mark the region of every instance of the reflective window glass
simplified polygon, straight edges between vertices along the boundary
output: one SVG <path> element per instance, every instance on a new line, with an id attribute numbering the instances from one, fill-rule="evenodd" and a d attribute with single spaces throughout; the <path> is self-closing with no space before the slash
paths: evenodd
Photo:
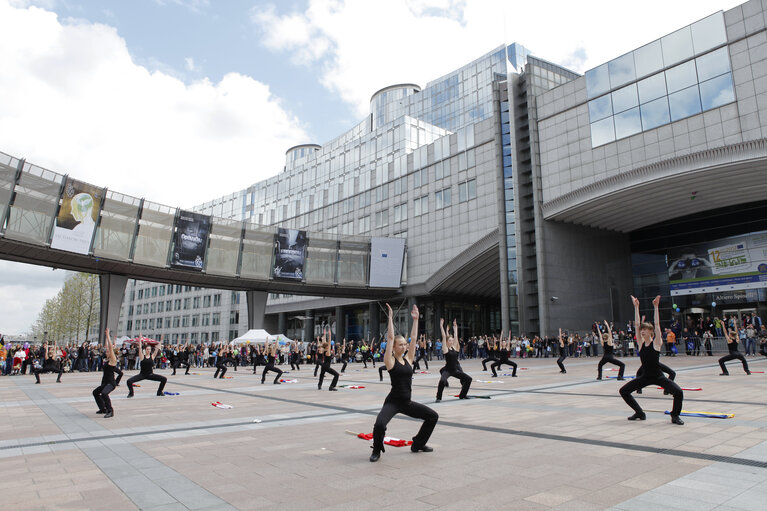
<path id="1" fill-rule="evenodd" d="M 727 42 L 727 39 L 723 12 L 718 12 L 703 19 L 695 23 L 691 26 L 691 30 L 693 45 L 695 53 L 700 53 L 714 47 L 718 46 Z"/>
<path id="2" fill-rule="evenodd" d="M 586 72 L 585 76 L 586 78 L 587 93 L 588 97 L 594 97 L 607 91 L 610 89 L 609 73 L 607 64 L 602 64 L 602 65 Z"/>
<path id="3" fill-rule="evenodd" d="M 590 118 L 591 122 L 605 118 L 613 113 L 612 108 L 611 95 L 608 94 L 589 102 L 589 110 Z"/>
<path id="4" fill-rule="evenodd" d="M 664 37 L 661 40 L 662 49 L 665 66 L 669 66 L 693 56 L 693 51 L 692 40 L 689 26 L 683 28 Z"/>
<path id="5" fill-rule="evenodd" d="M 614 118 L 610 117 L 590 124 L 591 129 L 592 147 L 596 147 L 615 140 L 615 135 L 613 119 Z"/>
<path id="6" fill-rule="evenodd" d="M 728 51 L 726 46 L 715 51 L 696 58 L 696 65 L 698 73 L 698 77 L 699 81 L 704 81 L 717 76 L 721 75 L 730 71 L 730 65 Z"/>
<path id="7" fill-rule="evenodd" d="M 666 95 L 666 90 L 665 73 L 659 73 L 638 82 L 638 91 L 640 103 L 646 103 Z"/>
<path id="8" fill-rule="evenodd" d="M 610 80 L 610 84 L 611 88 L 615 88 L 635 80 L 636 76 L 634 65 L 634 60 L 633 53 L 628 53 L 609 62 L 608 65 Z"/>
<path id="9" fill-rule="evenodd" d="M 668 123 L 670 122 L 670 117 L 667 97 L 664 96 L 659 99 L 649 102 L 640 106 L 642 125 L 644 130 L 649 130 Z"/>
<path id="10" fill-rule="evenodd" d="M 701 112 L 701 107 L 700 98 L 697 85 L 669 95 L 669 104 L 671 116 L 671 120 L 674 121 L 694 115 Z"/>
<path id="11" fill-rule="evenodd" d="M 635 83 L 615 91 L 611 94 L 613 106 L 613 112 L 618 113 L 637 106 L 638 105 L 637 88 Z"/>
<path id="12" fill-rule="evenodd" d="M 636 107 L 616 115 L 615 115 L 614 120 L 616 139 L 624 138 L 642 131 L 642 127 L 640 119 L 640 112 L 638 107 Z"/>
<path id="13" fill-rule="evenodd" d="M 668 91 L 670 93 L 675 92 L 688 87 L 697 83 L 697 78 L 694 60 L 693 62 L 692 60 L 670 69 L 665 72 Z"/>
<path id="14" fill-rule="evenodd" d="M 701 83 L 700 86 L 700 91 L 702 107 L 704 111 L 733 102 L 735 99 L 731 73 L 726 74 Z"/>
<path id="15" fill-rule="evenodd" d="M 637 77 L 642 77 L 664 68 L 662 50 L 660 40 L 657 40 L 634 51 L 635 68 Z"/>

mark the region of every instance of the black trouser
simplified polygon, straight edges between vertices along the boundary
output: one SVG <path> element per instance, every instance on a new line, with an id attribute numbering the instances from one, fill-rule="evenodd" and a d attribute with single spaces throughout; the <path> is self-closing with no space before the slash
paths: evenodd
<path id="1" fill-rule="evenodd" d="M 42 367 L 38 369 L 33 367 L 32 372 L 34 374 L 37 383 L 40 383 L 40 379 L 39 375 L 42 373 L 58 373 L 57 382 L 61 382 L 61 377 L 63 373 L 63 364 L 53 361 L 49 362 L 47 361 Z"/>
<path id="2" fill-rule="evenodd" d="M 379 377 L 380 381 L 383 381 L 383 374 L 385 370 L 386 372 L 386 368 L 385 364 L 381 364 L 379 368 Z"/>
<path id="3" fill-rule="evenodd" d="M 372 363 L 374 369 L 375 367 L 375 360 L 372 355 L 369 351 L 365 351 L 367 352 L 363 352 L 362 359 L 364 366 L 364 368 L 367 368 L 367 361 L 369 358 Z"/>
<path id="4" fill-rule="evenodd" d="M 711 341 L 707 339 L 705 342 L 705 349 L 708 357 L 709 356 L 713 356 L 712 349 L 712 345 Z"/>
<path id="5" fill-rule="evenodd" d="M 316 378 L 317 374 L 317 373 L 320 367 L 320 362 L 319 357 L 316 357 L 315 360 L 314 375 Z"/>
<path id="6" fill-rule="evenodd" d="M 674 382 L 676 376 L 676 372 L 674 370 L 662 363 L 659 363 L 658 365 L 661 371 L 667 374 L 669 379 Z M 642 366 L 640 366 L 636 374 L 636 378 L 641 378 L 644 374 L 644 370 Z"/>
<path id="7" fill-rule="evenodd" d="M 225 365 L 225 360 L 218 358 L 216 365 L 216 370 L 214 374 L 214 378 L 224 378 L 225 373 L 227 372 L 227 368 Z"/>
<path id="8" fill-rule="evenodd" d="M 398 401 L 387 397 L 381 410 L 376 419 L 373 430 L 373 450 L 383 452 L 384 450 L 384 438 L 387 426 L 396 413 L 401 413 L 410 417 L 424 420 L 417 435 L 413 439 L 413 447 L 417 449 L 426 445 L 435 427 L 439 417 L 435 411 L 423 404 L 411 401 Z"/>
<path id="9" fill-rule="evenodd" d="M 491 362 L 491 366 L 500 360 L 496 358 L 491 356 L 489 356 L 483 360 L 482 361 L 483 370 L 486 371 L 487 369 L 487 362 Z"/>
<path id="10" fill-rule="evenodd" d="M 344 373 L 348 363 L 348 357 L 344 358 L 342 358 L 342 366 L 341 373 Z"/>
<path id="11" fill-rule="evenodd" d="M 272 364 L 267 363 L 263 369 L 261 383 L 265 383 L 266 373 L 270 371 L 277 373 L 274 379 L 275 384 L 279 382 L 279 378 L 283 373 L 283 371 Z"/>
<path id="12" fill-rule="evenodd" d="M 491 365 L 491 369 L 493 376 L 497 376 L 496 368 L 500 368 L 503 365 L 510 365 L 513 369 L 512 376 L 516 376 L 517 368 L 518 367 L 516 363 L 512 361 L 507 358 L 497 361 Z"/>
<path id="13" fill-rule="evenodd" d="M 730 352 L 729 354 L 719 359 L 719 364 L 721 368 L 723 374 L 729 374 L 727 369 L 725 366 L 725 362 L 736 359 L 740 360 L 746 373 L 750 373 L 747 362 L 744 356 L 739 352 Z"/>
<path id="14" fill-rule="evenodd" d="M 423 360 L 426 370 L 428 370 L 428 360 L 425 353 L 421 352 L 415 360 L 414 362 L 413 369 L 416 370 L 420 370 L 419 360 Z"/>
<path id="15" fill-rule="evenodd" d="M 619 392 L 624 401 L 638 414 L 642 414 L 643 410 L 631 394 L 633 392 L 650 385 L 656 385 L 661 386 L 664 390 L 673 395 L 673 407 L 671 413 L 672 416 L 678 416 L 682 410 L 683 392 L 679 386 L 673 381 L 661 374 L 656 376 L 640 376 L 622 386 Z"/>
<path id="16" fill-rule="evenodd" d="M 165 386 L 167 382 L 167 378 L 161 375 L 155 374 L 144 374 L 140 373 L 128 379 L 127 384 L 129 392 L 129 395 L 133 395 L 133 385 L 138 382 L 144 380 L 148 380 L 160 382 L 157 392 L 158 395 L 162 395 Z"/>
<path id="17" fill-rule="evenodd" d="M 558 359 L 557 358 L 557 363 L 562 373 L 566 372 L 565 365 L 564 367 L 563 361 L 567 358 L 567 354 L 565 350 L 560 350 L 560 355 Z"/>
<path id="18" fill-rule="evenodd" d="M 617 359 L 611 355 L 604 354 L 601 359 L 598 365 L 598 378 L 601 379 L 602 375 L 603 366 L 608 363 L 614 364 L 619 367 L 618 378 L 623 378 L 625 369 L 625 364 Z"/>
<path id="19" fill-rule="evenodd" d="M 238 364 L 236 358 L 230 357 L 226 357 L 223 362 L 223 365 L 226 365 L 227 363 L 231 364 L 234 368 L 235 373 L 237 370 L 237 366 Z"/>
<path id="20" fill-rule="evenodd" d="M 108 384 L 101 385 L 94 389 L 92 393 L 95 400 L 100 411 L 107 412 L 113 412 L 113 410 L 109 393 L 114 390 L 115 386 L 111 383 L 106 383 Z"/>
<path id="21" fill-rule="evenodd" d="M 462 385 L 462 389 L 459 395 L 459 398 L 465 399 L 472 381 L 471 377 L 460 370 L 452 370 L 445 368 L 445 370 L 441 372 L 441 377 L 438 386 L 437 399 L 441 400 L 443 391 L 448 378 L 452 376 L 458 378 Z"/>
<path id="22" fill-rule="evenodd" d="M 260 365 L 262 365 L 262 362 L 261 357 L 257 356 L 255 358 L 254 356 L 253 370 L 253 374 L 256 374 L 257 370 L 255 369 Z"/>
<path id="23" fill-rule="evenodd" d="M 299 363 L 299 356 L 296 354 L 291 354 L 290 357 L 290 361 L 291 369 L 293 370 L 300 370 Z"/>
<path id="24" fill-rule="evenodd" d="M 123 372 L 118 366 L 120 364 L 116 364 L 113 370 L 113 371 L 117 376 L 114 386 L 119 386 L 124 373 Z"/>
<path id="25" fill-rule="evenodd" d="M 319 379 L 318 385 L 318 389 L 321 389 L 324 378 L 326 373 L 333 375 L 333 379 L 329 388 L 331 389 L 336 387 L 339 377 L 339 373 L 333 369 L 329 366 L 322 368 Z"/>
<path id="26" fill-rule="evenodd" d="M 179 360 L 177 359 L 173 365 L 173 371 L 172 375 L 176 375 L 176 369 L 182 365 L 186 366 L 186 369 L 185 374 L 189 374 L 189 372 L 191 365 L 189 361 L 188 360 L 184 361 Z"/>

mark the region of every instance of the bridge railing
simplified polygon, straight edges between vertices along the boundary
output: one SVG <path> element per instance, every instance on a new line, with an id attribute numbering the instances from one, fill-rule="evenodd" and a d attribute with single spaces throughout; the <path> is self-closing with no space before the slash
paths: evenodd
<path id="1" fill-rule="evenodd" d="M 373 276 L 374 287 L 397 288 L 401 285 L 405 245 L 404 240 L 300 232 L 299 243 L 295 246 L 295 230 L 292 238 L 277 226 L 264 226 L 245 221 L 217 218 L 190 212 L 98 187 L 43 168 L 0 152 L 0 238 L 21 242 L 52 250 L 62 250 L 97 259 L 103 259 L 159 268 L 194 271 L 212 275 L 267 282 L 276 278 L 275 266 L 285 263 L 290 268 L 286 278 L 311 286 L 369 287 Z M 283 262 L 277 262 L 279 245 L 291 244 Z M 196 255 L 189 260 L 187 243 L 198 244 Z M 371 244 L 379 243 L 376 255 L 371 253 Z M 392 261 L 399 261 L 399 269 L 391 266 Z M 197 222 L 190 231 L 189 220 Z"/>

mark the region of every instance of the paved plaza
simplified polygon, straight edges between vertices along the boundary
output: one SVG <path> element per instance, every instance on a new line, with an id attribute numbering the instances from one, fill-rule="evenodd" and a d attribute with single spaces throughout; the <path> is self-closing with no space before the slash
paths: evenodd
<path id="1" fill-rule="evenodd" d="M 1 438 L 0 449 L 0 510 L 22 510 L 321 509 L 325 510 L 402 509 L 626 510 L 679 509 L 763 510 L 767 501 L 767 411 L 765 400 L 767 359 L 751 357 L 751 377 L 733 363 L 729 377 L 721 377 L 714 357 L 679 357 L 661 359 L 678 371 L 678 384 L 703 391 L 686 391 L 684 410 L 735 413 L 732 419 L 684 417 L 685 426 L 674 426 L 662 412 L 671 408 L 671 399 L 653 386 L 637 399 L 649 413 L 646 422 L 627 422 L 631 411 L 618 396 L 618 380 L 595 381 L 597 358 L 568 358 L 568 374 L 560 374 L 553 358 L 520 360 L 519 378 L 512 378 L 507 370 L 495 380 L 473 359 L 461 363 L 474 380 L 470 394 L 492 399 L 456 400 L 458 381 L 453 379 L 442 403 L 434 403 L 440 361 L 433 360 L 428 374 L 415 374 L 412 397 L 433 407 L 441 417 L 429 444 L 435 452 L 412 454 L 408 448 L 388 447 L 378 463 L 369 463 L 369 443 L 345 432 L 369 432 L 389 387 L 387 374 L 380 384 L 377 369 L 351 364 L 339 383 L 366 387 L 319 392 L 310 366 L 283 375 L 299 382 L 264 386 L 248 367 L 226 373 L 233 378 L 213 380 L 211 369 L 193 369 L 196 374 L 171 376 L 169 370 L 157 371 L 170 379 L 165 390 L 178 396 L 155 397 L 157 383 L 144 381 L 133 399 L 126 399 L 125 380 L 112 394 L 115 417 L 107 420 L 98 415 L 90 391 L 100 383 L 101 373 L 65 374 L 60 385 L 54 375 L 46 374 L 38 386 L 31 375 L 0 378 Z M 419 423 L 397 416 L 390 424 L 387 435 L 408 440 L 415 434 Z M 638 369 L 638 359 L 626 359 L 630 375 Z M 230 410 L 211 406 L 212 401 L 231 405 Z"/>

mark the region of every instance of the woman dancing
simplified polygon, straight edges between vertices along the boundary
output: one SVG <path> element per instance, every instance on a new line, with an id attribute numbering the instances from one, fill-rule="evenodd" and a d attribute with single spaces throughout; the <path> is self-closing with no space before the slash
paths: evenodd
<path id="1" fill-rule="evenodd" d="M 282 384 L 279 380 L 284 371 L 274 366 L 277 359 L 277 342 L 270 344 L 267 343 L 266 348 L 266 355 L 267 353 L 266 363 L 262 373 L 261 385 L 265 383 L 266 373 L 270 371 L 277 373 L 274 379 L 273 384 Z"/>
<path id="2" fill-rule="evenodd" d="M 140 373 L 128 379 L 127 384 L 129 392 L 127 397 L 130 398 L 134 397 L 133 385 L 138 382 L 144 380 L 150 380 L 160 382 L 157 392 L 157 396 L 164 396 L 163 390 L 167 382 L 167 378 L 161 375 L 153 374 L 154 360 L 159 350 L 159 344 L 152 348 L 148 345 L 144 347 L 141 335 L 138 341 L 138 345 L 140 357 Z"/>
<path id="3" fill-rule="evenodd" d="M 92 393 L 98 407 L 97 414 L 104 414 L 104 418 L 112 418 L 114 414 L 109 394 L 117 385 L 114 376 L 117 364 L 117 359 L 115 355 L 115 349 L 111 339 L 108 327 L 105 332 L 106 363 L 102 367 L 103 372 L 101 385 L 95 388 Z"/>
<path id="4" fill-rule="evenodd" d="M 600 334 L 603 347 L 603 355 L 598 365 L 598 373 L 597 380 L 601 380 L 603 367 L 605 364 L 610 363 L 619 367 L 618 380 L 624 380 L 625 364 L 614 357 L 614 347 L 611 327 L 605 319 L 606 332 Z"/>
<path id="5" fill-rule="evenodd" d="M 444 367 L 441 371 L 441 377 L 438 386 L 436 402 L 441 402 L 443 391 L 450 376 L 455 377 L 459 379 L 462 385 L 462 389 L 459 395 L 459 399 L 468 399 L 467 395 L 472 381 L 472 378 L 461 370 L 458 363 L 459 351 L 458 329 L 457 322 L 454 318 L 452 336 L 448 335 L 444 328 L 444 321 L 441 317 L 440 325 L 443 342 L 443 353 L 446 363 Z"/>
<path id="6" fill-rule="evenodd" d="M 679 417 L 682 409 L 683 392 L 677 384 L 664 376 L 659 366 L 659 358 L 663 343 L 662 335 L 660 327 L 660 318 L 659 309 L 660 295 L 653 300 L 654 312 L 654 324 L 645 322 L 640 323 L 639 300 L 632 296 L 635 313 L 635 325 L 639 325 L 638 333 L 639 353 L 643 371 L 643 375 L 624 385 L 619 392 L 623 399 L 635 412 L 628 420 L 645 420 L 647 416 L 631 394 L 635 390 L 641 389 L 649 385 L 658 385 L 673 395 L 673 407 L 671 413 L 671 423 L 679 425 L 685 424 Z"/>
<path id="7" fill-rule="evenodd" d="M 323 341 L 320 347 L 323 357 L 318 384 L 318 390 L 321 390 L 326 372 L 334 376 L 328 391 L 337 391 L 336 387 L 339 377 L 339 373 L 333 369 L 331 367 L 333 356 L 333 352 L 331 344 L 331 333 L 329 325 L 327 331 L 323 331 Z"/>
<path id="8" fill-rule="evenodd" d="M 738 332 L 737 328 L 733 328 L 733 330 L 729 330 L 727 322 L 723 322 L 723 327 L 726 340 L 727 339 L 729 354 L 719 359 L 719 364 L 722 370 L 721 375 L 728 377 L 729 373 L 725 365 L 725 362 L 736 359 L 740 360 L 744 370 L 747 375 L 751 375 L 746 358 L 738 351 Z"/>
<path id="9" fill-rule="evenodd" d="M 570 343 L 570 339 L 564 340 L 562 334 L 562 330 L 560 327 L 559 332 L 559 349 L 560 355 L 558 359 L 557 358 L 557 363 L 560 369 L 560 373 L 565 373 L 567 372 L 563 363 L 563 361 L 567 358 L 568 354 L 568 344 Z"/>
<path id="10" fill-rule="evenodd" d="M 423 360 L 426 370 L 428 370 L 427 349 L 427 344 L 423 334 L 422 334 L 420 339 L 418 340 L 417 351 L 417 357 L 414 362 L 413 370 L 420 370 L 419 360 Z"/>
<path id="11" fill-rule="evenodd" d="M 482 360 L 483 371 L 487 371 L 487 363 L 490 362 L 492 368 L 492 365 L 499 361 L 497 356 L 499 349 L 499 345 L 498 341 L 494 335 L 492 338 L 487 340 L 485 344 L 487 349 L 487 357 Z M 502 337 L 502 331 L 501 334 Z"/>
<path id="12" fill-rule="evenodd" d="M 349 359 L 349 353 L 347 349 L 346 339 L 344 337 L 343 342 L 341 349 L 341 359 L 343 366 L 342 364 L 341 374 L 343 374 L 344 373 L 348 363 Z"/>
<path id="13" fill-rule="evenodd" d="M 215 364 L 216 370 L 214 374 L 214 379 L 218 378 L 223 379 L 225 374 L 227 371 L 226 363 L 228 358 L 228 350 L 230 349 L 225 343 L 220 345 L 216 353 L 216 358 Z"/>
<path id="14" fill-rule="evenodd" d="M 511 346 L 511 335 L 509 335 L 509 339 L 505 340 L 503 338 L 503 332 L 501 332 L 500 343 L 500 358 L 496 362 L 491 365 L 492 377 L 497 377 L 496 368 L 499 368 L 503 365 L 508 365 L 513 368 L 512 377 L 517 377 L 517 364 L 509 359 L 509 357 Z"/>
<path id="15" fill-rule="evenodd" d="M 300 370 L 300 354 L 298 345 L 298 341 L 293 341 L 289 355 L 289 359 L 291 367 L 291 370 L 296 370 L 296 371 Z"/>
<path id="16" fill-rule="evenodd" d="M 384 364 L 387 368 L 390 376 L 392 389 L 386 398 L 383 406 L 376 419 L 373 430 L 373 452 L 369 458 L 371 462 L 377 462 L 384 449 L 384 437 L 388 423 L 399 412 L 411 417 L 424 420 L 418 433 L 413 439 L 411 447 L 411 452 L 432 452 L 433 448 L 426 445 L 435 427 L 439 417 L 435 411 L 424 405 L 411 400 L 412 394 L 411 388 L 413 373 L 412 364 L 417 345 L 418 323 L 419 312 L 414 304 L 411 314 L 413 321 L 409 343 L 401 336 L 394 336 L 393 315 L 391 307 L 387 304 L 388 314 L 388 326 L 386 350 L 384 356 Z"/>

